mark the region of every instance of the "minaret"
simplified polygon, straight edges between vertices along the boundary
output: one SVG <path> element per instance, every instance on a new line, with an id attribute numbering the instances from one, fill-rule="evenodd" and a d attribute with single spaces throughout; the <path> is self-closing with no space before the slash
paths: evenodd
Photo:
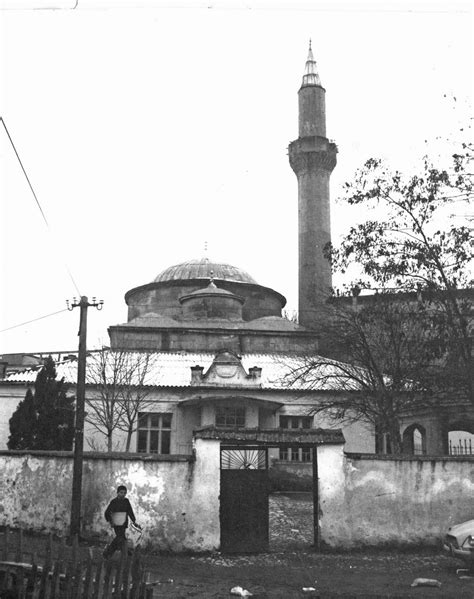
<path id="1" fill-rule="evenodd" d="M 301 87 L 298 92 L 299 100 L 299 138 L 289 144 L 289 162 L 298 179 L 299 271 L 299 323 L 312 329 L 316 324 L 320 307 L 331 294 L 332 281 L 330 264 L 323 254 L 324 245 L 330 241 L 330 198 L 329 189 L 330 175 L 336 164 L 337 146 L 326 138 L 325 90 L 321 84 L 312 51 L 310 41 L 307 61 Z"/>

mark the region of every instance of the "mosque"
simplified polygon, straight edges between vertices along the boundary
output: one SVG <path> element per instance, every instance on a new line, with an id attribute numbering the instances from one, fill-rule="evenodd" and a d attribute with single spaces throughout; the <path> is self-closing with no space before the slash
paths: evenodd
<path id="1" fill-rule="evenodd" d="M 331 268 L 322 250 L 330 238 L 330 177 L 337 161 L 337 146 L 326 137 L 325 95 L 310 45 L 301 86 L 298 92 L 299 114 L 299 137 L 289 144 L 289 161 L 298 182 L 298 323 L 284 316 L 285 298 L 279 291 L 261 285 L 248 273 L 237 267 L 204 258 L 192 260 L 168 267 L 150 282 L 130 290 L 124 295 L 128 309 L 127 322 L 109 326 L 110 350 L 121 355 L 133 374 L 130 382 L 134 388 L 144 390 L 136 415 L 137 424 L 127 442 L 123 430 L 114 431 L 114 449 L 163 454 L 189 454 L 192 450 L 193 431 L 205 427 L 248 430 L 342 428 L 346 452 L 375 453 L 375 435 L 372 426 L 361 422 L 346 425 L 315 413 L 314 408 L 323 394 L 345 393 L 334 384 L 309 382 L 303 378 L 288 384 L 288 378 L 297 366 L 300 356 L 317 354 L 319 341 L 315 329 L 320 309 L 332 292 Z M 6 448 L 9 434 L 8 421 L 28 387 L 34 383 L 38 368 L 9 368 L 0 381 L 0 449 Z M 273 460 L 296 464 L 311 461 L 311 453 L 303 447 L 284 446 L 273 452 Z M 103 434 L 93 425 L 90 414 L 85 431 L 86 449 L 107 450 Z M 74 385 L 77 379 L 77 360 L 73 357 L 57 361 L 57 376 Z M 425 429 L 417 424 L 419 415 L 409 416 L 405 424 L 410 433 L 436 427 L 428 413 Z M 97 381 L 89 376 L 86 393 L 88 402 L 101 401 Z M 88 373 L 93 371 L 99 354 L 92 352 L 88 358 Z"/>
<path id="2" fill-rule="evenodd" d="M 299 137 L 289 145 L 289 160 L 298 182 L 299 214 L 299 322 L 290 321 L 284 314 L 286 299 L 280 292 L 261 285 L 248 273 L 237 267 L 205 258 L 192 260 L 172 266 L 159 273 L 153 281 L 130 290 L 125 295 L 128 312 L 127 322 L 109 326 L 110 349 L 127 357 L 129 364 L 147 356 L 146 378 L 134 384 L 146 388 L 146 401 L 138 412 L 138 430 L 134 431 L 129 448 L 133 451 L 169 454 L 186 454 L 191 452 L 193 430 L 208 426 L 228 428 L 263 429 L 287 428 L 291 429 L 338 428 L 338 423 L 314 415 L 313 408 L 321 393 L 338 393 L 337 389 L 322 385 L 317 388 L 302 381 L 289 386 L 284 380 L 297 362 L 298 356 L 317 352 L 318 340 L 312 326 L 318 314 L 318 306 L 329 296 L 331 289 L 331 273 L 329 263 L 323 255 L 323 247 L 330 239 L 330 208 L 329 189 L 330 175 L 336 164 L 337 148 L 326 136 L 325 91 L 321 84 L 310 44 L 301 86 L 299 90 Z M 7 447 L 9 417 L 24 396 L 25 387 L 34 383 L 38 369 L 15 368 L 9 371 L 0 382 L 0 393 L 3 397 L 0 436 L 0 447 Z M 374 435 L 369 426 L 359 423 L 344 428 L 347 451 L 374 452 Z M 283 461 L 299 462 L 310 461 L 311 455 L 303 448 L 284 447 L 275 457 Z M 77 360 L 67 359 L 57 362 L 57 375 L 74 385 L 77 374 Z M 92 449 L 104 449 L 103 435 L 88 423 L 85 432 L 86 446 Z M 98 399 L 97 385 L 89 378 L 87 388 L 87 400 Z M 125 436 L 116 430 L 113 449 L 123 450 Z M 88 372 L 93 370 L 94 352 L 88 358 Z"/>

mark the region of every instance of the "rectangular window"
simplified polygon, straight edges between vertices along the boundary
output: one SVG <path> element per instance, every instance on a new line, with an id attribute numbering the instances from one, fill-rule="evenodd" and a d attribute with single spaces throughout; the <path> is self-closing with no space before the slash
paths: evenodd
<path id="1" fill-rule="evenodd" d="M 142 453 L 170 454 L 171 425 L 172 421 L 172 414 L 166 413 L 139 413 L 138 418 L 137 445 L 137 452 Z"/>
<path id="2" fill-rule="evenodd" d="M 312 428 L 313 420 L 313 416 L 280 416 L 280 428 L 293 429 L 297 429 L 301 428 L 306 429 Z"/>
<path id="3" fill-rule="evenodd" d="M 310 447 L 292 447 L 290 448 L 280 448 L 279 453 L 279 458 L 280 460 L 296 462 L 312 462 L 312 453 Z"/>
<path id="4" fill-rule="evenodd" d="M 281 448 L 279 454 L 279 459 L 282 460 L 296 462 L 312 462 L 312 456 L 311 447 L 292 447 L 290 448 Z M 280 418 L 280 428 L 289 429 L 308 429 L 312 428 L 313 422 L 313 416 L 296 416 L 282 415 Z"/>
<path id="5" fill-rule="evenodd" d="M 245 408 L 241 407 L 233 407 L 217 406 L 215 414 L 216 414 L 216 418 L 215 422 L 217 427 L 228 428 L 241 428 L 245 427 Z"/>

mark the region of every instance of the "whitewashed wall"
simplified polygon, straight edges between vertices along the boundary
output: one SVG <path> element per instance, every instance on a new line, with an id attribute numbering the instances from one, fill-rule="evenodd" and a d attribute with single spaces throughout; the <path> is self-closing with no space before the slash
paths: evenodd
<path id="1" fill-rule="evenodd" d="M 220 541 L 219 506 L 219 441 L 199 440 L 195 442 L 196 460 L 168 456 L 164 459 L 117 454 L 113 457 L 97 454 L 85 456 L 83 475 L 83 529 L 86 534 L 97 534 L 106 539 L 110 529 L 102 516 L 107 504 L 115 495 L 118 484 L 125 484 L 139 523 L 145 527 L 144 541 L 155 549 L 175 551 L 207 551 L 217 549 Z M 0 452 L 0 482 L 3 496 L 0 505 L 0 525 L 19 526 L 38 531 L 67 534 L 70 520 L 72 477 L 72 458 L 70 453 L 24 452 Z"/>

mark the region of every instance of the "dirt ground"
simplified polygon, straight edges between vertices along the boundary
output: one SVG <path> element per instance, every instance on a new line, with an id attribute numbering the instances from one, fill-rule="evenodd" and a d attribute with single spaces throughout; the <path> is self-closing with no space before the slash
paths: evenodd
<path id="1" fill-rule="evenodd" d="M 147 552 L 145 547 L 142 554 L 150 582 L 156 582 L 153 598 L 184 599 L 188 598 L 209 599 L 231 599 L 239 596 L 229 593 L 237 585 L 251 593 L 254 599 L 330 598 L 335 597 L 384 598 L 474 598 L 474 578 L 462 578 L 455 573 L 462 563 L 441 554 L 441 540 L 439 548 L 402 552 L 397 549 L 381 551 L 369 550 L 347 553 L 316 553 L 311 549 L 312 537 L 312 501 L 308 493 L 273 495 L 270 500 L 270 549 L 268 553 L 253 555 L 224 555 L 219 553 L 186 555 L 173 555 Z M 84 559 L 91 550 L 94 560 L 99 561 L 107 539 L 95 540 L 81 542 L 80 553 Z M 25 533 L 24 549 L 41 557 L 47 538 Z M 434 579 L 441 583 L 441 587 L 410 587 L 416 578 Z M 53 552 L 54 556 L 64 550 L 57 540 Z M 113 559 L 118 561 L 120 555 L 116 554 Z"/>
<path id="2" fill-rule="evenodd" d="M 150 574 L 150 580 L 163 582 L 155 587 L 154 597 L 181 598 L 206 598 L 231 599 L 230 589 L 239 586 L 251 592 L 255 599 L 288 599 L 308 597 L 359 597 L 468 598 L 474 598 L 474 578 L 464 579 L 458 577 L 455 570 L 460 566 L 455 560 L 433 553 L 416 553 L 404 554 L 371 552 L 327 555 L 310 552 L 291 552 L 287 553 L 271 553 L 252 556 L 223 556 L 218 554 L 205 556 L 148 556 L 146 561 Z M 440 587 L 410 587 L 415 578 L 435 579 L 441 583 Z"/>
<path id="3" fill-rule="evenodd" d="M 462 564 L 436 550 L 427 550 L 414 552 L 380 551 L 365 551 L 346 553 L 316 553 L 308 547 L 297 547 L 294 542 L 291 548 L 255 555 L 224 555 L 219 553 L 186 555 L 152 553 L 143 551 L 143 558 L 149 582 L 155 582 L 153 598 L 168 598 L 231 599 L 239 596 L 229 593 L 234 587 L 239 586 L 251 593 L 254 599 L 279 599 L 348 597 L 433 598 L 474 598 L 474 578 L 462 578 L 455 573 Z M 46 538 L 24 534 L 25 550 L 35 551 L 41 562 L 42 547 L 46 547 Z M 91 550 L 95 561 L 99 561 L 104 543 L 81 542 L 80 553 L 84 559 Z M 410 587 L 416 578 L 435 579 L 441 583 L 440 587 Z M 118 562 L 120 554 L 116 553 L 112 559 Z"/>

